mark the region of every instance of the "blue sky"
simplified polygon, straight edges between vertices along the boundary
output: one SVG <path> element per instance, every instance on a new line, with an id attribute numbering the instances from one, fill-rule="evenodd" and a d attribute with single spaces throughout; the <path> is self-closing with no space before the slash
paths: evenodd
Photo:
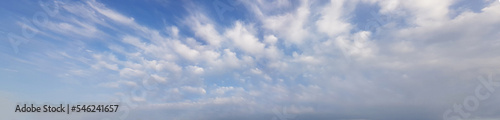
<path id="1" fill-rule="evenodd" d="M 83 1 L 63 0 L 50 1 L 8 0 L 0 3 L 0 105 L 0 119 L 112 119 L 134 120 L 141 119 L 214 119 L 324 120 L 433 120 L 455 118 L 482 120 L 498 119 L 500 93 L 493 91 L 500 86 L 496 81 L 499 72 L 500 48 L 500 3 L 496 0 L 469 1 L 465 0 L 427 0 L 411 1 L 389 0 L 321 0 L 317 1 L 299 0 L 295 1 L 277 0 L 234 1 L 226 0 L 177 1 L 167 0 L 87 0 Z M 53 114 L 13 113 L 15 105 L 23 103 L 49 104 L 70 103 L 93 103 L 119 103 L 122 107 L 119 112 L 102 114 L 98 113 Z M 470 114 L 465 116 L 455 110 L 456 106 Z"/>

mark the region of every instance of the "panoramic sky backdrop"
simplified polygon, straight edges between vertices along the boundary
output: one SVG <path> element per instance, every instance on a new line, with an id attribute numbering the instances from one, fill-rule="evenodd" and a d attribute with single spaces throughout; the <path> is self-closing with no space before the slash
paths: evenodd
<path id="1" fill-rule="evenodd" d="M 161 119 L 184 120 L 344 120 L 441 120 L 449 118 L 467 118 L 477 120 L 500 120 L 500 51 L 500 2 L 496 0 L 294 0 L 198 0 L 87 0 L 81 1 L 69 0 L 43 1 L 23 0 L 2 0 L 0 7 L 0 119 L 11 120 L 40 119 L 45 120 L 157 120 Z M 24 104 L 121 104 L 118 113 L 14 113 L 15 105 Z"/>

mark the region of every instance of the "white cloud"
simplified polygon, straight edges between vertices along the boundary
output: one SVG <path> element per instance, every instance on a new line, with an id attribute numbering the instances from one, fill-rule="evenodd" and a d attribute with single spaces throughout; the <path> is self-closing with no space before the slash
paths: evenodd
<path id="1" fill-rule="evenodd" d="M 204 15 L 200 13 L 193 13 L 193 15 L 187 18 L 186 23 L 187 24 L 190 26 L 191 30 L 193 30 L 195 34 L 195 36 L 199 37 L 206 41 L 209 45 L 215 46 L 219 46 L 219 44 L 223 41 L 223 37 L 221 37 L 219 33 L 216 29 L 214 25 L 211 21 L 210 19 L 209 19 Z"/>
<path id="2" fill-rule="evenodd" d="M 392 46 L 392 50 L 397 53 L 405 53 L 412 52 L 414 51 L 414 47 L 411 42 L 407 41 L 399 41 L 401 42 L 394 43 Z"/>
<path id="3" fill-rule="evenodd" d="M 170 36 L 171 34 L 174 38 L 178 38 L 179 34 L 179 29 L 177 27 L 173 26 L 169 29 L 166 30 L 169 31 L 170 31 Z"/>
<path id="4" fill-rule="evenodd" d="M 167 82 L 167 78 L 154 74 L 152 74 L 151 76 L 152 80 L 153 78 L 156 82 L 163 83 Z"/>
<path id="5" fill-rule="evenodd" d="M 166 69 L 172 72 L 177 73 L 182 71 L 182 68 L 178 65 L 174 63 L 166 61 L 158 63 L 160 64 L 161 68 Z"/>
<path id="6" fill-rule="evenodd" d="M 179 41 L 173 41 L 172 47 L 174 47 L 174 49 L 179 55 L 188 60 L 193 61 L 197 60 L 197 57 L 198 59 L 200 53 L 198 52 L 200 51 L 195 50 L 191 48 L 190 48 L 184 44 Z"/>
<path id="7" fill-rule="evenodd" d="M 247 29 L 249 27 L 244 26 L 242 22 L 237 21 L 232 29 L 226 31 L 224 35 L 228 38 L 232 40 L 232 41 L 236 47 L 237 48 L 243 50 L 243 51 L 253 55 L 258 55 L 262 54 L 263 50 L 265 46 L 264 44 L 260 42 L 258 38 L 256 37 Z"/>
<path id="8" fill-rule="evenodd" d="M 275 43 L 279 40 L 273 35 L 269 35 L 264 38 L 264 42 L 265 42 L 270 45 L 272 45 L 277 44 Z"/>
<path id="9" fill-rule="evenodd" d="M 373 57 L 377 51 L 377 47 L 369 40 L 370 36 L 370 32 L 363 31 L 355 34 L 351 37 L 350 38 L 338 37 L 335 41 L 336 45 L 346 54 L 349 56 L 351 56 L 363 58 Z"/>
<path id="10" fill-rule="evenodd" d="M 97 69 L 105 68 L 108 69 L 117 71 L 119 69 L 117 64 L 110 63 L 102 59 L 106 59 L 101 55 L 94 55 L 93 57 L 98 60 L 96 64 L 92 65 L 92 68 Z"/>
<path id="11" fill-rule="evenodd" d="M 146 45 L 144 43 L 143 44 L 139 38 L 131 36 L 127 36 L 123 37 L 123 42 L 124 42 L 139 48 L 144 49 L 146 48 Z"/>
<path id="12" fill-rule="evenodd" d="M 204 69 L 200 67 L 196 66 L 189 66 L 186 68 L 192 72 L 192 73 L 196 74 L 200 75 L 198 74 L 203 74 L 204 73 Z"/>
<path id="13" fill-rule="evenodd" d="M 179 89 L 184 92 L 193 93 L 197 94 L 202 95 L 206 94 L 206 90 L 204 88 L 198 87 L 186 86 L 184 86 Z"/>
<path id="14" fill-rule="evenodd" d="M 300 2 L 300 6 L 292 13 L 288 13 L 277 15 L 269 15 L 263 9 L 275 7 L 275 5 L 271 4 L 257 4 L 247 3 L 251 7 L 253 11 L 263 24 L 262 27 L 276 33 L 281 38 L 285 38 L 284 40 L 289 44 L 302 44 L 303 40 L 309 36 L 309 31 L 307 26 L 308 18 L 310 17 L 310 13 L 309 2 L 306 0 Z"/>
<path id="15" fill-rule="evenodd" d="M 128 68 L 124 68 L 122 69 L 121 69 L 119 73 L 121 77 L 128 78 L 142 77 L 146 75 L 146 73 L 142 71 L 134 69 Z"/>
<path id="16" fill-rule="evenodd" d="M 232 50 L 226 49 L 224 49 L 224 55 L 223 53 L 221 64 L 223 64 L 229 67 L 230 68 L 236 68 L 240 67 L 241 63 L 240 59 L 238 57 L 237 59 L 236 53 L 231 51 Z"/>
<path id="17" fill-rule="evenodd" d="M 220 95 L 224 95 L 225 93 L 229 91 L 234 90 L 234 87 L 230 86 L 231 87 L 220 87 L 216 89 L 215 89 L 213 93 Z"/>
<path id="18" fill-rule="evenodd" d="M 318 31 L 325 33 L 331 37 L 333 37 L 340 34 L 347 33 L 349 32 L 352 27 L 348 22 L 346 22 L 348 18 L 344 15 L 349 13 L 350 12 L 347 8 L 343 8 L 347 5 L 346 1 L 342 0 L 331 0 L 329 4 L 324 8 L 323 9 L 321 13 L 321 17 L 317 22 L 316 20 L 316 25 L 318 29 Z"/>
<path id="19" fill-rule="evenodd" d="M 450 10 L 449 9 L 454 1 L 452 0 L 443 0 L 439 1 L 427 0 L 421 0 L 419 1 L 409 1 L 401 2 L 413 15 L 414 16 L 409 19 L 414 23 L 420 26 L 434 25 L 438 25 L 441 23 L 449 20 L 448 18 Z"/>
<path id="20" fill-rule="evenodd" d="M 36 26 L 40 26 L 42 29 L 41 30 L 47 29 L 58 33 L 63 35 L 70 36 L 76 36 L 74 35 L 81 36 L 91 38 L 97 38 L 100 36 L 107 36 L 99 29 L 98 29 L 94 22 L 97 22 L 95 21 L 87 21 L 79 20 L 75 18 L 65 18 L 61 21 L 49 21 L 42 23 Z M 36 30 L 35 32 L 39 34 L 47 35 L 53 37 L 53 36 L 47 34 L 46 32 L 38 31 L 40 29 L 33 29 L 31 30 Z"/>
<path id="21" fill-rule="evenodd" d="M 134 22 L 134 18 L 130 17 L 130 18 L 120 14 L 113 10 L 106 8 L 105 5 L 102 4 L 95 1 L 96 0 L 90 0 L 92 1 L 87 1 L 87 4 L 95 10 L 108 18 L 121 23 L 126 24 L 132 24 Z"/>
<path id="22" fill-rule="evenodd" d="M 294 60 L 292 61 L 297 62 L 309 64 L 318 64 L 322 62 L 317 58 L 314 56 L 310 56 L 302 54 L 299 55 L 298 53 L 294 52 L 292 56 L 294 57 Z"/>

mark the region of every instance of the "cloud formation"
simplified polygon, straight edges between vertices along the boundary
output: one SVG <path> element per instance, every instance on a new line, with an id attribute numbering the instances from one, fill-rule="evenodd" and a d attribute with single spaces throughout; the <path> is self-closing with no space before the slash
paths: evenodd
<path id="1" fill-rule="evenodd" d="M 28 42 L 19 45 L 20 53 L 13 53 L 8 36 L 2 37 L 6 44 L 1 46 L 1 59 L 7 63 L 1 64 L 3 75 L 14 72 L 29 74 L 45 74 L 56 80 L 40 79 L 55 84 L 74 87 L 56 87 L 47 91 L 65 90 L 72 91 L 81 87 L 95 89 L 77 93 L 86 96 L 108 96 L 100 98 L 81 97 L 84 101 L 119 102 L 123 105 L 123 111 L 113 115 L 98 114 L 94 116 L 82 116 L 81 119 L 109 118 L 132 119 L 297 119 L 373 120 L 426 119 L 432 120 L 445 119 L 443 113 L 458 103 L 462 103 L 468 95 L 473 95 L 476 85 L 481 85 L 476 76 L 493 74 L 492 79 L 497 80 L 500 63 L 499 47 L 500 3 L 492 0 L 474 1 L 482 6 L 478 12 L 455 0 L 435 1 L 431 0 L 409 1 L 386 0 L 276 1 L 242 1 L 232 2 L 223 0 L 190 2 L 186 1 L 170 2 L 156 6 L 154 1 L 147 1 L 139 5 L 153 5 L 152 8 L 163 9 L 167 6 L 184 6 L 178 12 L 183 14 L 166 16 L 177 19 L 166 22 L 162 17 L 144 17 L 138 8 L 123 9 L 105 1 L 90 0 L 81 2 L 75 1 L 45 1 L 34 6 L 59 6 L 57 15 L 33 29 L 41 31 Z M 498 119 L 498 108 L 493 107 L 499 97 L 498 93 L 491 92 L 491 97 L 481 102 L 477 110 L 467 112 L 471 114 L 470 119 Z M 3 21 L 12 21 L 18 25 L 5 27 L 19 28 L 32 23 L 24 18 L 30 14 L 13 17 Z M 21 84 L 18 80 L 33 82 L 37 79 L 16 74 L 12 77 L 3 77 L 11 85 Z M 17 96 L 31 101 L 27 95 L 37 93 L 20 91 L 27 96 Z M 157 19 L 163 19 L 164 24 L 149 23 Z M 17 92 L 7 87 L 0 92 Z M 60 97 L 59 99 L 74 101 L 79 99 Z M 453 112 L 452 116 L 465 117 Z M 14 98 L 9 95 L 4 101 Z M 57 92 L 65 95 L 76 94 Z M 46 115 L 40 119 L 50 119 Z M 133 6 L 130 2 L 123 4 Z M 39 100 L 54 101 L 50 99 Z"/>

